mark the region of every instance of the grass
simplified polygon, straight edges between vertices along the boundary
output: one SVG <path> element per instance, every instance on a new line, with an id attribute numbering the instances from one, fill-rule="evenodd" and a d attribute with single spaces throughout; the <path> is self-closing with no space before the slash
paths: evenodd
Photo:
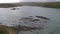
<path id="1" fill-rule="evenodd" d="M 0 4 L 0 8 L 4 8 L 15 7 L 19 5 L 11 4 Z"/>
<path id="2" fill-rule="evenodd" d="M 10 34 L 8 30 L 0 28 L 0 34 Z"/>
<path id="3" fill-rule="evenodd" d="M 44 2 L 36 5 L 37 6 L 47 7 L 54 8 L 60 8 L 60 2 Z"/>
<path id="4" fill-rule="evenodd" d="M 1 25 L 0 28 L 0 34 L 10 34 L 6 27 Z"/>
<path id="5" fill-rule="evenodd" d="M 16 30 L 11 28 L 11 27 L 0 25 L 0 34 L 16 34 Z"/>

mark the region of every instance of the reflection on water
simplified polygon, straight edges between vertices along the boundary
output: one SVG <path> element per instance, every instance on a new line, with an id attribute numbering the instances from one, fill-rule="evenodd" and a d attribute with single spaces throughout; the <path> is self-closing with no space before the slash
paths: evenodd
<path id="1" fill-rule="evenodd" d="M 34 6 L 33 8 L 32 6 L 22 6 L 22 7 L 16 7 L 16 8 L 19 8 L 19 10 L 16 9 L 16 10 L 11 10 L 12 8 L 0 8 L 0 23 L 2 23 L 3 25 L 7 25 L 7 26 L 13 26 L 13 24 L 16 25 L 20 24 L 20 25 L 29 26 L 29 27 L 34 27 L 34 26 L 37 27 L 37 26 L 41 26 L 41 25 L 45 27 L 45 25 L 48 25 L 47 28 L 44 28 L 44 30 L 39 30 L 39 33 L 38 34 L 46 34 L 46 33 L 50 33 L 53 32 L 53 34 L 57 34 L 57 33 L 60 34 L 60 29 L 58 29 L 55 27 L 60 26 L 60 16 L 59 15 L 60 15 L 60 9 L 53 9 L 53 8 L 36 7 Z M 27 31 L 24 31 L 24 34 L 29 34 L 30 32 L 31 34 L 37 34 L 35 32 L 38 31 L 38 30 L 33 30 L 33 32 L 31 32 L 29 31 L 27 32 Z M 22 18 L 24 18 L 24 17 L 29 17 L 29 16 L 33 18 L 32 20 L 29 20 L 29 18 L 25 18 L 25 20 L 24 21 L 26 21 L 26 22 L 23 22 Z M 45 21 L 46 19 L 49 20 L 51 19 L 51 21 L 46 23 L 46 21 Z M 35 16 L 44 16 L 37 19 L 37 17 L 35 17 Z M 47 18 L 50 18 L 50 19 L 47 19 Z M 31 21 L 33 24 L 31 24 Z M 33 24 L 36 24 L 36 25 L 33 25 Z M 42 25 L 42 24 L 45 24 L 45 25 Z M 26 19 L 28 20 L 27 22 Z M 40 19 L 41 21 L 39 21 Z M 30 23 L 28 23 L 29 21 Z M 29 24 L 31 24 L 30 26 Z M 56 31 L 54 32 L 54 30 Z M 42 23 L 41 23 L 42 20 Z M 22 22 L 22 23 L 19 23 Z M 40 24 L 40 25 L 37 24 Z M 33 16 L 34 16 L 34 17 Z M 44 19 L 44 20 L 43 19 Z M 20 21 L 21 20 L 21 21 Z M 37 22 L 38 21 L 38 22 Z M 45 22 L 45 23 L 44 22 Z M 40 23 L 41 23 L 41 24 Z M 32 25 L 32 26 L 31 26 Z M 55 29 L 56 29 L 56 30 Z M 57 32 L 58 31 L 58 32 Z"/>

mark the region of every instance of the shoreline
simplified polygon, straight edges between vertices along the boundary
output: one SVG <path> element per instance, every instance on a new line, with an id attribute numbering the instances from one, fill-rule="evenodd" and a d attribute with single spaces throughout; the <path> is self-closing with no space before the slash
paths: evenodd
<path id="1" fill-rule="evenodd" d="M 16 30 L 15 30 L 12 28 L 4 25 L 0 25 L 0 30 L 3 30 L 1 31 L 0 32 L 1 33 L 2 31 L 3 34 L 16 34 Z M 5 32 L 6 33 L 4 33 L 4 32 Z"/>
<path id="2" fill-rule="evenodd" d="M 24 6 L 38 6 L 39 8 L 39 6 L 43 7 L 52 8 L 59 8 L 60 10 L 60 2 L 26 2 L 24 3 L 4 3 L 0 4 L 0 8 L 8 8 L 13 7 Z"/>

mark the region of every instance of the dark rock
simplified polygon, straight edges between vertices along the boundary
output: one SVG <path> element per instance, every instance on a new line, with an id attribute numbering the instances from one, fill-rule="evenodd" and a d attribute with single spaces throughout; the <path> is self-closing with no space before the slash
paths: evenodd
<path id="1" fill-rule="evenodd" d="M 35 19 L 32 21 L 41 21 L 39 19 Z"/>
<path id="2" fill-rule="evenodd" d="M 26 17 L 24 18 L 19 19 L 22 20 L 30 20 L 34 18 Z"/>
<path id="3" fill-rule="evenodd" d="M 31 32 L 33 32 L 32 30 Z"/>
<path id="4" fill-rule="evenodd" d="M 35 17 L 39 18 L 47 20 L 49 20 L 51 19 L 41 16 L 37 16 Z"/>
<path id="5" fill-rule="evenodd" d="M 23 18 L 26 19 L 33 19 L 31 18 L 25 17 L 27 18 Z"/>
<path id="6" fill-rule="evenodd" d="M 0 24 L 2 24 L 1 22 Z"/>
<path id="7" fill-rule="evenodd" d="M 44 23 L 47 23 L 47 21 L 44 21 Z"/>
<path id="8" fill-rule="evenodd" d="M 36 21 L 41 21 L 38 19 L 34 19 L 29 21 L 35 22 Z"/>
<path id="9" fill-rule="evenodd" d="M 30 27 L 18 25 L 18 30 L 25 31 L 29 31 L 30 30 L 32 32 L 31 30 L 40 29 L 40 30 L 45 28 L 41 27 L 37 27 L 39 28 L 35 27 Z"/>
<path id="10" fill-rule="evenodd" d="M 32 17 L 34 16 L 29 16 Z"/>
<path id="11" fill-rule="evenodd" d="M 40 32 L 35 32 L 38 33 Z"/>
<path id="12" fill-rule="evenodd" d="M 13 8 L 10 10 L 19 10 L 19 8 Z"/>
<path id="13" fill-rule="evenodd" d="M 12 10 L 16 10 L 16 8 L 12 8 Z"/>
<path id="14" fill-rule="evenodd" d="M 53 34 L 53 32 L 49 32 L 49 34 Z"/>
<path id="15" fill-rule="evenodd" d="M 29 22 L 25 22 L 23 23 L 27 23 Z"/>
<path id="16" fill-rule="evenodd" d="M 45 19 L 43 22 L 48 23 L 47 22 L 47 20 L 51 20 L 48 18 L 40 16 L 36 16 L 37 18 L 30 18 L 34 16 L 32 16 L 30 17 L 25 17 L 20 19 L 19 22 L 21 19 L 21 22 L 24 22 L 24 24 L 32 25 L 32 27 L 27 26 L 23 25 L 18 25 L 18 28 L 21 30 L 25 31 L 38 29 L 41 30 L 43 30 L 45 26 L 43 27 L 43 24 L 41 24 L 42 26 L 38 25 L 41 23 L 42 23 L 42 22 L 39 18 L 44 19 Z M 22 24 L 20 22 L 18 23 Z M 36 25 L 38 26 L 35 26 Z"/>

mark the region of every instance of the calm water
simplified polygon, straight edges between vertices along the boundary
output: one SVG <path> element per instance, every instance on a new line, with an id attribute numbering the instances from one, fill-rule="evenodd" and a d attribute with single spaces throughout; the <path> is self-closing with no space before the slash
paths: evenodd
<path id="1" fill-rule="evenodd" d="M 23 33 L 21 32 L 20 34 L 22 33 L 23 34 L 28 34 L 29 33 L 32 34 L 48 34 L 48 32 L 54 32 L 54 34 L 60 34 L 60 9 L 47 8 L 41 7 L 37 7 L 33 6 L 35 7 L 31 6 L 24 6 L 20 7 L 16 7 L 20 9 L 18 10 L 10 10 L 13 8 L 0 8 L 0 22 L 4 25 L 12 26 L 14 24 L 18 24 L 19 20 L 21 17 L 32 16 L 38 16 L 36 15 L 40 16 L 44 16 L 47 17 L 51 19 L 51 23 L 50 21 L 48 25 L 47 23 L 48 27 L 41 31 L 37 30 L 33 30 L 33 32 L 28 31 L 29 32 L 27 33 L 28 32 L 26 31 Z M 40 33 L 35 33 L 37 31 Z"/>

